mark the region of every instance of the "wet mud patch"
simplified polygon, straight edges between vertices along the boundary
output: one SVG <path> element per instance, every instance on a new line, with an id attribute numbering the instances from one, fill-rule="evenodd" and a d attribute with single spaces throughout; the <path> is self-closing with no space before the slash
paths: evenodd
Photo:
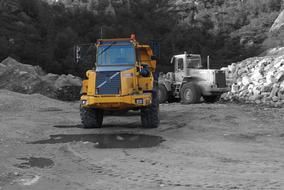
<path id="1" fill-rule="evenodd" d="M 271 135 L 267 133 L 248 133 L 246 134 L 234 134 L 226 135 L 225 137 L 230 140 L 239 141 L 257 141 L 258 138 L 263 137 L 268 137 Z"/>
<path id="2" fill-rule="evenodd" d="M 81 125 L 56 125 L 52 127 L 59 128 L 83 128 L 83 126 Z"/>
<path id="3" fill-rule="evenodd" d="M 113 128 L 117 127 L 122 128 L 137 128 L 141 126 L 135 122 L 136 123 L 124 124 L 115 124 L 117 125 L 111 124 L 107 124 L 103 125 L 103 128 Z M 56 125 L 52 127 L 59 128 L 82 128 L 87 129 L 85 130 L 90 129 L 95 129 L 93 128 L 84 128 L 85 127 L 81 124 L 77 124 L 79 125 Z"/>
<path id="4" fill-rule="evenodd" d="M 167 128 L 161 129 L 158 131 L 163 132 L 173 130 L 179 129 L 184 127 L 188 124 L 185 123 L 171 122 L 168 123 L 172 126 Z"/>
<path id="5" fill-rule="evenodd" d="M 54 107 L 49 107 L 45 108 L 41 108 L 40 107 L 39 112 L 53 112 L 64 111 L 62 109 Z"/>
<path id="6" fill-rule="evenodd" d="M 223 118 L 226 120 L 234 120 L 239 118 L 236 117 L 231 115 L 227 115 Z"/>
<path id="7" fill-rule="evenodd" d="M 121 134 L 67 134 L 51 135 L 49 139 L 31 142 L 28 144 L 56 144 L 60 143 L 79 142 L 89 142 L 94 143 L 96 148 L 147 148 L 156 146 L 165 140 L 162 137 L 158 136 L 142 134 L 137 134 L 123 133 Z"/>
<path id="8" fill-rule="evenodd" d="M 242 161 L 236 159 L 223 157 L 218 158 L 219 161 L 223 163 L 227 163 L 232 164 L 230 163 L 238 164 L 242 162 Z"/>
<path id="9" fill-rule="evenodd" d="M 19 168 L 26 169 L 35 167 L 40 168 L 52 168 L 50 167 L 54 166 L 54 162 L 50 159 L 41 157 L 30 157 L 26 158 L 19 158 L 17 159 L 23 161 L 22 163 L 14 165 L 15 166 Z"/>

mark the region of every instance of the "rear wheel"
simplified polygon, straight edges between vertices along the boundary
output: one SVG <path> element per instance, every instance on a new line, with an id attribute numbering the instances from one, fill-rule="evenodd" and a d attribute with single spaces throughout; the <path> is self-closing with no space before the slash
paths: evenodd
<path id="1" fill-rule="evenodd" d="M 165 103 L 168 99 L 168 92 L 165 86 L 161 84 L 160 84 L 158 88 L 158 97 L 159 103 Z"/>
<path id="2" fill-rule="evenodd" d="M 203 97 L 206 103 L 207 102 L 212 103 L 216 102 L 220 99 L 220 95 L 213 95 L 211 96 L 203 96 Z"/>
<path id="3" fill-rule="evenodd" d="M 157 94 L 156 92 L 153 92 L 152 97 L 152 104 L 149 106 L 141 109 L 141 119 L 142 127 L 145 128 L 157 128 L 159 124 L 159 104 Z"/>
<path id="4" fill-rule="evenodd" d="M 102 127 L 103 119 L 103 114 L 104 116 L 103 110 L 98 109 L 94 108 L 85 108 L 81 106 L 80 107 L 80 111 L 81 121 L 83 125 L 82 127 L 85 128 L 98 128 Z"/>
<path id="5" fill-rule="evenodd" d="M 190 82 L 191 83 L 187 83 L 182 86 L 181 91 L 181 99 L 182 103 L 189 104 L 191 104 L 196 103 L 200 101 L 201 95 L 199 87 L 195 84 Z"/>

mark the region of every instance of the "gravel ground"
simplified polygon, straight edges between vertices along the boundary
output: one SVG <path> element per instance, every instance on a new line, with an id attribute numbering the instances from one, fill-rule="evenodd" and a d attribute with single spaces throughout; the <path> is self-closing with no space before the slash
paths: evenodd
<path id="1" fill-rule="evenodd" d="M 141 129 L 140 124 L 139 112 L 130 112 L 125 116 L 111 116 L 105 117 L 103 129 L 82 129 L 78 111 L 78 103 L 68 103 L 50 99 L 40 95 L 26 95 L 0 90 L 0 189 L 10 190 L 25 189 L 29 190 L 62 189 L 70 190 L 131 189 L 163 189 L 167 190 L 178 189 L 284 189 L 284 121 L 283 117 L 284 109 L 259 107 L 248 105 L 226 104 L 197 104 L 193 105 L 171 104 L 161 105 L 161 123 L 159 129 Z"/>

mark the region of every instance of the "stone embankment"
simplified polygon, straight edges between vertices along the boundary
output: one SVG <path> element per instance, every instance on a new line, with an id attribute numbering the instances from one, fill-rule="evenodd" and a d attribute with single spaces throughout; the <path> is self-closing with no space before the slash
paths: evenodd
<path id="1" fill-rule="evenodd" d="M 36 93 L 44 95 L 48 97 L 66 101 L 79 100 L 82 80 L 78 77 L 69 74 L 67 75 L 58 75 L 49 73 L 47 74 L 38 66 L 34 66 L 20 63 L 12 58 L 8 57 L 0 63 L 0 89 L 5 89 L 26 94 L 32 94 Z"/>
<path id="2" fill-rule="evenodd" d="M 261 104 L 269 105 L 277 107 L 284 107 L 284 56 L 267 56 L 263 57 L 256 57 L 247 59 L 239 63 L 234 63 L 225 68 L 229 80 L 231 84 L 231 91 L 223 95 L 222 98 L 229 101 L 238 101 L 246 103 L 250 103 Z"/>

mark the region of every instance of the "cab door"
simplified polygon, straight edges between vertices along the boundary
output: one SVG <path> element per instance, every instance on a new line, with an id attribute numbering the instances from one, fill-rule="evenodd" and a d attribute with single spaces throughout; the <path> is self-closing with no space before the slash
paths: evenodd
<path id="1" fill-rule="evenodd" d="M 185 73 L 185 69 L 186 69 L 185 65 L 185 61 L 184 57 L 175 57 L 175 82 L 178 83 L 182 83 Z"/>

